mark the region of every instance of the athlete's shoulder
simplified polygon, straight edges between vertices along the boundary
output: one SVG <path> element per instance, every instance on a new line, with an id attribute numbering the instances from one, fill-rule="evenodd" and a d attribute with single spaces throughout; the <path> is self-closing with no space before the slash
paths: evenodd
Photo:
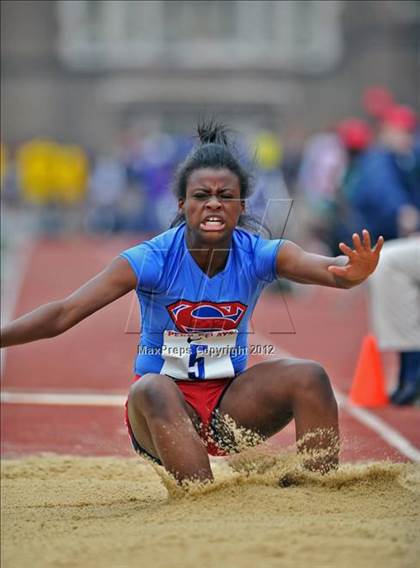
<path id="1" fill-rule="evenodd" d="M 260 236 L 249 231 L 241 227 L 236 227 L 233 234 L 233 241 L 235 246 L 236 246 L 244 252 L 253 253 L 257 242 Z"/>
<path id="2" fill-rule="evenodd" d="M 172 246 L 181 244 L 184 236 L 185 229 L 185 225 L 184 223 L 168 230 L 143 243 L 144 244 L 155 249 L 165 251 L 169 250 Z"/>
<path id="3" fill-rule="evenodd" d="M 174 246 L 181 245 L 184 233 L 184 226 L 181 225 L 170 229 L 150 239 L 141 242 L 122 253 L 123 255 L 127 253 L 139 253 L 147 251 L 154 254 L 165 255 Z"/>
<path id="4" fill-rule="evenodd" d="M 251 254 L 255 254 L 258 249 L 265 244 L 272 245 L 274 246 L 274 243 L 278 244 L 280 240 L 267 239 L 258 234 L 252 232 L 241 227 L 236 227 L 233 236 L 234 244 L 238 247 L 243 251 Z"/>
<path id="5" fill-rule="evenodd" d="M 269 282 L 276 278 L 276 259 L 278 251 L 284 241 L 281 239 L 266 239 L 259 235 L 251 232 L 237 226 L 234 232 L 233 240 L 234 244 L 238 251 L 243 263 L 249 262 L 252 266 L 257 279 L 262 281 Z"/>
<path id="6" fill-rule="evenodd" d="M 180 248 L 184 233 L 184 228 L 182 225 L 164 232 L 149 240 L 144 241 L 122 252 L 120 256 L 126 259 L 132 267 L 142 288 L 145 289 L 156 289 L 161 281 L 163 276 L 168 257 L 170 258 L 171 252 Z"/>

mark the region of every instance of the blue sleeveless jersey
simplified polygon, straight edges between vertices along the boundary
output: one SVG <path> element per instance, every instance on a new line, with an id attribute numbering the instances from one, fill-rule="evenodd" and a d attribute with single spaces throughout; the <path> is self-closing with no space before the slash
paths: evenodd
<path id="1" fill-rule="evenodd" d="M 234 230 L 225 268 L 213 277 L 208 277 L 193 259 L 186 245 L 185 223 L 121 253 L 130 264 L 137 278 L 136 292 L 140 303 L 141 315 L 141 339 L 135 363 L 135 373 L 141 375 L 150 372 L 166 374 L 176 379 L 203 380 L 237 375 L 246 369 L 248 324 L 258 298 L 264 287 L 276 279 L 276 257 L 283 240 L 267 240 L 240 228 Z"/>

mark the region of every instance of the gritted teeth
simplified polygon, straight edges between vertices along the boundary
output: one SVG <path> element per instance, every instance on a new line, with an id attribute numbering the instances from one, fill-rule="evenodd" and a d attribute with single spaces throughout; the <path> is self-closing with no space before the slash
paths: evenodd
<path id="1" fill-rule="evenodd" d="M 208 216 L 210 217 L 206 217 L 204 221 L 205 223 L 208 222 L 216 222 L 223 223 L 223 219 L 221 217 L 215 216 Z"/>

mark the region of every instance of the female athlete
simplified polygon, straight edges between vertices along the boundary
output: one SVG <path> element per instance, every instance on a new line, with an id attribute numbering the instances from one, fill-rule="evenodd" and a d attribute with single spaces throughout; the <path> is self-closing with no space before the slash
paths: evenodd
<path id="1" fill-rule="evenodd" d="M 142 317 L 141 341 L 135 364 L 136 379 L 129 392 L 126 408 L 126 421 L 134 448 L 162 464 L 180 482 L 191 479 L 205 481 L 213 479 L 208 454 L 219 455 L 226 453 L 226 429 L 222 417 L 229 416 L 237 426 L 256 433 L 263 439 L 274 435 L 294 418 L 297 438 L 302 450 L 320 450 L 318 457 L 306 460 L 307 467 L 324 472 L 338 464 L 338 425 L 337 406 L 328 376 L 322 367 L 314 361 L 290 359 L 269 360 L 247 368 L 247 324 L 263 287 L 279 277 L 299 282 L 347 289 L 362 282 L 375 270 L 383 242 L 382 236 L 372 249 L 368 231 L 353 235 L 353 249 L 341 242 L 342 257 L 330 258 L 306 252 L 290 241 L 265 239 L 245 229 L 250 220 L 245 214 L 245 203 L 250 191 L 249 176 L 231 152 L 224 127 L 213 123 L 198 127 L 199 143 L 178 170 L 174 181 L 180 211 L 170 230 L 123 252 L 102 272 L 68 297 L 42 306 L 8 324 L 2 331 L 2 346 L 5 347 L 59 335 L 98 310 L 135 289 L 140 302 Z"/>

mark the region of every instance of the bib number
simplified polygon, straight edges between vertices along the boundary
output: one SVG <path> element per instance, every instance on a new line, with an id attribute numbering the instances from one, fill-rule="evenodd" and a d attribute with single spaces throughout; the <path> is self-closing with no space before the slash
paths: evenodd
<path id="1" fill-rule="evenodd" d="M 236 347 L 237 330 L 196 333 L 190 334 L 166 330 L 164 334 L 164 342 L 162 348 L 162 356 L 165 361 L 160 373 L 167 374 L 176 379 L 183 379 L 200 380 L 225 378 L 234 376 L 234 371 L 230 353 Z"/>

